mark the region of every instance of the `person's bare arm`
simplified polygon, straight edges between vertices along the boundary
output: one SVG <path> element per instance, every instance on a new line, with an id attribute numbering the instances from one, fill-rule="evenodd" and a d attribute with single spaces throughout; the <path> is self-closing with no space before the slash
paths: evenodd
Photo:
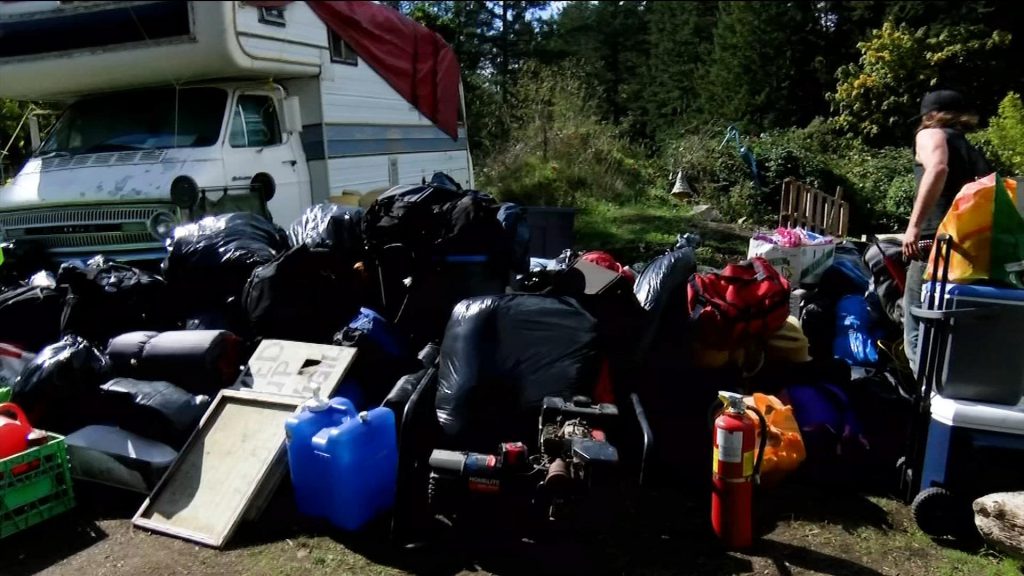
<path id="1" fill-rule="evenodd" d="M 903 252 L 907 258 L 918 258 L 920 254 L 918 247 L 922 223 L 934 206 L 945 183 L 948 170 L 948 151 L 945 133 L 940 129 L 932 128 L 919 131 L 916 137 L 916 149 L 917 161 L 924 167 L 924 173 L 919 186 L 908 226 L 904 235 Z"/>

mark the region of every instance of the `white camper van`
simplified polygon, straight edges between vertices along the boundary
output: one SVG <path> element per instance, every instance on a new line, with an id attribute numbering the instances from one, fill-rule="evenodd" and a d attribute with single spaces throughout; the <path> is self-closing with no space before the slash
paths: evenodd
<path id="1" fill-rule="evenodd" d="M 0 238 L 37 240 L 58 256 L 69 258 L 102 252 L 129 259 L 158 256 L 174 224 L 209 212 L 204 210 L 233 195 L 258 195 L 277 223 L 287 226 L 313 203 L 351 200 L 359 195 L 425 179 L 442 170 L 465 186 L 473 187 L 472 163 L 467 144 L 457 62 L 438 36 L 386 7 L 375 3 L 159 1 L 139 2 L 0 1 L 0 97 L 44 102 L 63 111 L 36 151 L 7 186 L 0 189 Z M 426 65 L 423 50 L 435 50 Z"/>

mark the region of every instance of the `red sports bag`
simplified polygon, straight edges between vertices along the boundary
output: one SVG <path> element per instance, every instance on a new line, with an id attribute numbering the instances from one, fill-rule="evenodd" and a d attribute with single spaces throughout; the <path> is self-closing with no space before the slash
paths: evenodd
<path id="1" fill-rule="evenodd" d="M 757 257 L 737 264 L 729 264 L 720 273 L 696 274 L 691 278 L 688 289 L 688 302 L 692 320 L 696 326 L 696 335 L 699 343 L 706 348 L 729 350 L 752 338 L 768 336 L 780 330 L 788 319 L 790 289 L 789 282 L 776 271 L 764 258 Z"/>

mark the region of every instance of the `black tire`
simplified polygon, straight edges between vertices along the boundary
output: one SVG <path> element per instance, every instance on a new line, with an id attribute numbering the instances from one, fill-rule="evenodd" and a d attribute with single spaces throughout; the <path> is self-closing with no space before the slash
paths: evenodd
<path id="1" fill-rule="evenodd" d="M 957 513 L 957 501 L 950 492 L 943 488 L 933 487 L 921 491 L 914 499 L 911 505 L 911 511 L 915 521 L 921 531 L 931 537 L 941 537 L 954 535 L 959 531 L 958 520 L 961 515 Z"/>

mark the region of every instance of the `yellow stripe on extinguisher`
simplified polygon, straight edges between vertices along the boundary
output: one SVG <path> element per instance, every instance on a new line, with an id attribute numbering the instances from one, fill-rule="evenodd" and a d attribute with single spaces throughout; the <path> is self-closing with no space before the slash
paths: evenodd
<path id="1" fill-rule="evenodd" d="M 749 451 L 744 453 L 743 458 L 743 477 L 753 476 L 754 470 L 754 463 L 755 459 L 753 451 Z"/>
<path id="2" fill-rule="evenodd" d="M 713 474 L 718 474 L 719 470 L 719 450 L 716 445 L 713 449 Z"/>

